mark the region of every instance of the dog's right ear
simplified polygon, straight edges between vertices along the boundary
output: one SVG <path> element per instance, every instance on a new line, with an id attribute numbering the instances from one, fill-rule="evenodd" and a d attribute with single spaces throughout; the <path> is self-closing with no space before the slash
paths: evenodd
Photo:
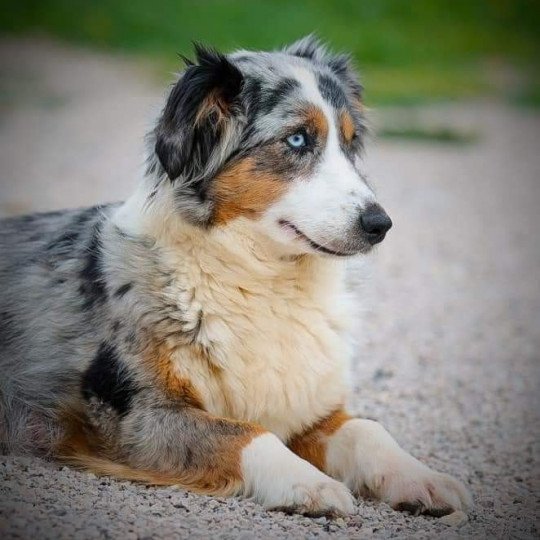
<path id="1" fill-rule="evenodd" d="M 336 54 L 330 53 L 325 45 L 313 34 L 309 34 L 283 49 L 285 53 L 302 58 L 323 64 L 330 68 L 333 73 L 345 83 L 355 101 L 361 105 L 361 98 L 363 90 L 362 85 L 358 82 L 358 77 L 353 68 L 351 58 L 348 54 Z"/>
<path id="2" fill-rule="evenodd" d="M 154 131 L 155 141 L 155 152 L 164 171 L 171 181 L 180 178 L 204 200 L 205 179 L 217 169 L 234 145 L 234 135 L 240 132 L 242 112 L 239 97 L 243 84 L 243 75 L 223 54 L 211 49 L 195 44 L 196 62 L 186 60 L 187 68 L 170 93 L 160 118 Z"/>

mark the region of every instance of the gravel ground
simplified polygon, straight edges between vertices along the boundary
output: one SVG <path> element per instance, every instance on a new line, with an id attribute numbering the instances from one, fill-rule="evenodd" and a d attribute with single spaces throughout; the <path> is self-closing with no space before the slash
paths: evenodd
<path id="1" fill-rule="evenodd" d="M 476 506 L 465 523 L 449 525 L 442 519 L 403 515 L 380 503 L 359 501 L 356 515 L 332 521 L 266 512 L 251 502 L 196 496 L 177 489 L 147 488 L 84 474 L 30 457 L 0 456 L 0 533 L 5 538 L 394 538 L 538 538 L 540 399 L 540 247 L 537 236 L 540 225 L 540 113 L 489 103 L 421 109 L 417 114 L 426 123 L 440 122 L 478 133 L 478 142 L 465 146 L 375 140 L 368 147 L 368 166 L 377 180 L 380 196 L 396 225 L 371 262 L 371 278 L 356 291 L 363 308 L 357 324 L 360 342 L 355 363 L 353 409 L 381 421 L 408 450 L 433 467 L 454 474 L 470 486 Z M 121 198 L 128 194 L 139 172 L 142 134 L 161 100 L 161 90 L 140 68 L 128 60 L 69 49 L 44 41 L 14 41 L 0 40 L 1 97 L 0 142 L 0 215 L 86 204 Z"/>

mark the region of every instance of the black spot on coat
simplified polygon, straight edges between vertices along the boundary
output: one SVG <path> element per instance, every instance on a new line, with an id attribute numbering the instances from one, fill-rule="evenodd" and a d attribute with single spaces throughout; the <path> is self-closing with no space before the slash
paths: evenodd
<path id="1" fill-rule="evenodd" d="M 116 350 L 113 345 L 103 342 L 83 377 L 82 386 L 82 391 L 84 398 L 88 400 L 95 397 L 113 407 L 121 415 L 128 414 L 133 397 L 138 391 L 137 386 L 119 359 Z"/>
<path id="2" fill-rule="evenodd" d="M 280 103 L 286 99 L 290 94 L 300 87 L 300 83 L 294 79 L 286 78 L 278 83 L 274 88 L 265 91 L 263 100 L 260 105 L 260 112 L 263 114 L 268 114 Z"/>
<path id="3" fill-rule="evenodd" d="M 132 287 L 132 283 L 126 283 L 118 288 L 115 292 L 114 295 L 115 297 L 119 298 L 123 297 L 126 293 L 130 291 Z"/>
<path id="4" fill-rule="evenodd" d="M 88 223 L 96 214 L 100 207 L 97 206 L 88 208 L 77 214 L 69 224 L 65 226 L 60 235 L 54 239 L 47 245 L 46 250 L 50 252 L 53 252 L 57 255 L 69 255 L 79 239 L 85 227 Z"/>
<path id="5" fill-rule="evenodd" d="M 16 339 L 22 337 L 22 332 L 17 323 L 15 316 L 7 310 L 2 310 L 0 313 L 0 349 L 7 346 L 11 341 Z"/>
<path id="6" fill-rule="evenodd" d="M 100 236 L 100 224 L 96 223 L 92 232 L 91 239 L 86 249 L 84 264 L 80 272 L 80 282 L 79 293 L 84 297 L 83 310 L 89 310 L 97 303 L 105 300 L 106 296 L 105 279 L 101 268 L 102 260 L 102 256 Z"/>
<path id="7" fill-rule="evenodd" d="M 319 74 L 317 78 L 318 80 L 318 87 L 321 94 L 324 99 L 335 108 L 341 108 L 347 106 L 347 99 L 344 91 L 339 81 L 329 75 L 323 74 Z"/>

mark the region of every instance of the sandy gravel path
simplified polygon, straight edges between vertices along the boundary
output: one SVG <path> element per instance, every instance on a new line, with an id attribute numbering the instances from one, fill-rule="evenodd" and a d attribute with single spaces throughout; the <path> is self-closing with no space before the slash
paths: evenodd
<path id="1" fill-rule="evenodd" d="M 375 141 L 368 148 L 368 166 L 377 179 L 380 195 L 396 226 L 371 261 L 371 278 L 356 290 L 363 313 L 358 321 L 359 344 L 355 365 L 353 407 L 359 412 L 380 419 L 405 447 L 433 467 L 456 475 L 469 485 L 477 504 L 466 523 L 454 528 L 437 519 L 402 515 L 383 504 L 359 501 L 356 514 L 344 520 L 311 519 L 266 512 L 250 502 L 199 497 L 174 489 L 146 488 L 83 474 L 32 458 L 0 456 L 0 536 L 7 538 L 464 538 L 538 538 L 540 395 L 540 113 L 484 103 L 420 110 L 427 122 L 441 122 L 477 131 L 478 142 L 464 146 Z M 4 41 L 0 41 L 0 216 L 124 198 L 135 183 L 141 165 L 141 138 L 160 102 L 162 90 L 132 61 L 57 46 L 47 41 Z"/>

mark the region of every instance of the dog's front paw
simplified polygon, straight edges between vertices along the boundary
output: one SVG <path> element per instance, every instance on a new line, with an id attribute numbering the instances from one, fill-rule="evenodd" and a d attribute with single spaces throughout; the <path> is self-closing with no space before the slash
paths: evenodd
<path id="1" fill-rule="evenodd" d="M 402 511 L 407 511 L 415 515 L 424 513 L 438 517 L 461 510 L 465 511 L 472 506 L 472 500 L 468 491 L 460 481 L 446 474 L 437 472 L 429 468 L 408 454 L 404 454 L 396 463 L 389 464 L 388 468 L 373 478 L 370 490 L 394 509 Z"/>
<path id="2" fill-rule="evenodd" d="M 330 474 L 341 479 L 357 494 L 371 496 L 386 502 L 395 509 L 409 511 L 415 514 L 425 513 L 440 516 L 472 507 L 472 500 L 467 490 L 461 482 L 447 475 L 434 471 L 403 450 L 382 426 L 375 421 L 364 419 L 352 419 L 345 424 L 330 441 L 327 458 Z"/>
<path id="3" fill-rule="evenodd" d="M 329 477 L 310 464 L 294 454 L 280 442 L 278 438 L 270 434 L 265 434 L 254 440 L 244 451 L 242 465 L 245 487 L 245 494 L 269 509 L 314 516 L 325 515 L 330 516 L 351 514 L 354 508 L 354 500 L 349 490 L 344 484 Z"/>
<path id="4" fill-rule="evenodd" d="M 348 488 L 343 484 L 321 473 L 319 478 L 314 477 L 302 478 L 303 474 L 296 478 L 291 478 L 292 485 L 281 486 L 281 492 L 277 497 L 282 501 L 264 505 L 270 509 L 302 514 L 310 516 L 344 516 L 352 513 L 354 508 L 354 500 Z"/>
<path id="5" fill-rule="evenodd" d="M 287 487 L 283 495 L 284 504 L 278 504 L 270 508 L 273 510 L 282 510 L 286 512 L 292 512 L 309 516 L 345 516 L 352 513 L 354 509 L 354 500 L 350 492 L 345 485 L 321 473 L 319 478 L 300 478 L 292 479 L 294 483 L 291 490 Z"/>

